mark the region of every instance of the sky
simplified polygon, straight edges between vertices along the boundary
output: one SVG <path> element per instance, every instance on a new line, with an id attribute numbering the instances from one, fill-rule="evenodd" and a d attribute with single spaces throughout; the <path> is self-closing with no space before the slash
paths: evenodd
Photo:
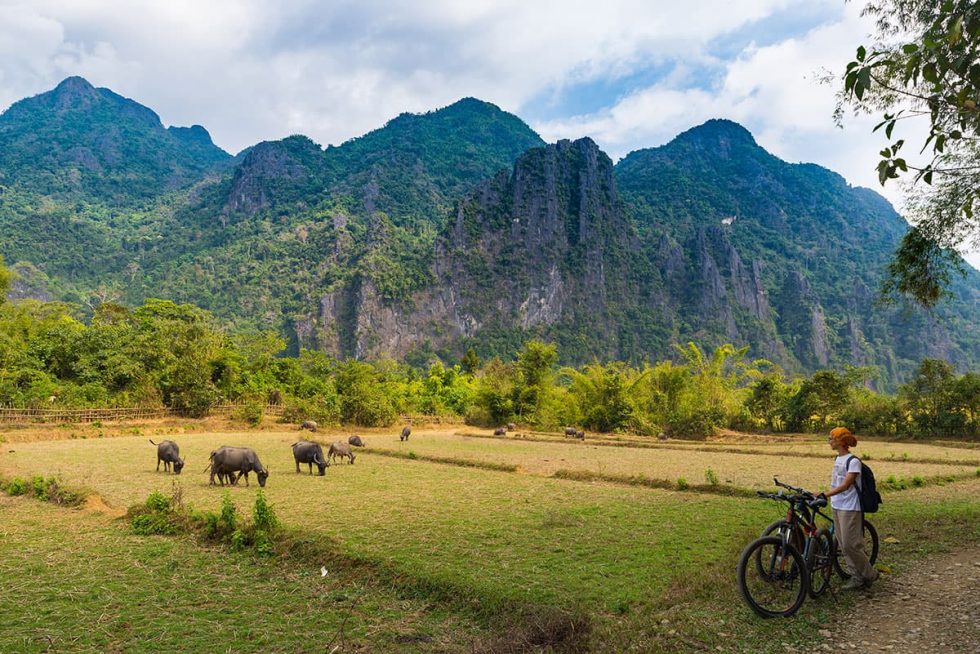
<path id="1" fill-rule="evenodd" d="M 403 112 L 427 112 L 472 95 L 518 115 L 548 141 L 591 136 L 615 161 L 633 150 L 661 145 L 681 132 L 712 118 L 730 118 L 749 128 L 760 145 L 784 160 L 814 162 L 842 174 L 851 184 L 876 189 L 901 209 L 900 187 L 878 185 L 875 169 L 885 138 L 872 132 L 874 116 L 846 117 L 842 130 L 832 120 L 838 83 L 821 83 L 827 75 L 838 78 L 859 45 L 869 43 L 873 25 L 860 15 L 861 0 L 561 0 L 417 0 L 413 3 L 378 0 L 118 0 L 0 0 L 0 111 L 19 99 L 49 90 L 66 76 L 78 75 L 153 108 L 166 125 L 204 125 L 218 145 L 233 154 L 257 142 L 303 133 L 325 147 L 364 134 Z M 967 258 L 980 268 L 980 252 Z"/>

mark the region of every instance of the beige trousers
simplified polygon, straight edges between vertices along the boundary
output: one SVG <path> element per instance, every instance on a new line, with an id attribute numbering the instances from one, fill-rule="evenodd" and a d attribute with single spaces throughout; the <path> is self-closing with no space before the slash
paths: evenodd
<path id="1" fill-rule="evenodd" d="M 853 511 L 833 509 L 833 515 L 837 542 L 846 562 L 850 575 L 868 581 L 872 581 L 877 578 L 877 571 L 871 566 L 864 546 L 863 519 L 861 511 Z"/>

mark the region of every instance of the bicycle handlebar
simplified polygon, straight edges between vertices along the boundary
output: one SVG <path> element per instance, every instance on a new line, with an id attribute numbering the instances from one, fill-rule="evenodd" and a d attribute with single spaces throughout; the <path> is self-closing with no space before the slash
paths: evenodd
<path id="1" fill-rule="evenodd" d="M 792 486 L 779 481 L 777 477 L 774 477 L 773 479 L 775 486 L 782 487 L 807 496 L 813 497 L 815 495 L 809 492 L 804 489 Z"/>
<path id="2" fill-rule="evenodd" d="M 819 509 L 827 506 L 828 502 L 825 496 L 816 495 L 808 491 L 780 482 L 775 476 L 773 479 L 776 486 L 788 489 L 799 494 L 796 496 L 787 495 L 781 492 L 775 493 L 767 493 L 763 491 L 758 491 L 759 495 L 767 498 L 785 501 L 792 503 L 803 499 L 809 507 L 813 509 Z"/>

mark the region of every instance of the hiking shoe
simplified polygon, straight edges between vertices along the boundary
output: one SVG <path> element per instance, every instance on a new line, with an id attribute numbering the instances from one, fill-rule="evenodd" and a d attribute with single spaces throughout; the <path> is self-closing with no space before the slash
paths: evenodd
<path id="1" fill-rule="evenodd" d="M 842 589 L 846 591 L 850 590 L 854 590 L 863 589 L 865 586 L 865 581 L 854 576 L 852 576 L 843 584 Z"/>

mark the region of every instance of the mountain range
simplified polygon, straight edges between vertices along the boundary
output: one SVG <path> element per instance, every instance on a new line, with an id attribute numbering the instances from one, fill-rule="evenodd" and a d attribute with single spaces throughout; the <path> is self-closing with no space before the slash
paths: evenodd
<path id="1" fill-rule="evenodd" d="M 473 97 L 425 114 L 402 114 L 375 131 L 327 149 L 300 135 L 257 144 L 234 156 L 219 149 L 202 126 L 165 128 L 153 110 L 73 76 L 50 91 L 15 103 L 0 116 L 0 252 L 18 276 L 11 295 L 91 305 L 104 299 L 136 304 L 148 297 L 165 297 L 206 307 L 234 329 L 270 329 L 284 335 L 292 348 L 317 348 L 337 356 L 401 358 L 421 364 L 435 355 L 454 361 L 470 346 L 481 356 L 510 355 L 529 337 L 556 341 L 563 362 L 660 359 L 673 355 L 671 344 L 693 341 L 708 347 L 725 342 L 750 345 L 750 357 L 768 359 L 795 373 L 848 365 L 875 366 L 888 387 L 903 379 L 923 357 L 944 358 L 964 369 L 980 366 L 980 274 L 973 270 L 952 285 L 953 297 L 935 312 L 880 305 L 874 300 L 886 264 L 908 225 L 882 197 L 814 164 L 789 164 L 766 152 L 741 125 L 712 119 L 660 147 L 634 151 L 615 164 L 590 138 L 547 144 L 519 118 Z"/>

